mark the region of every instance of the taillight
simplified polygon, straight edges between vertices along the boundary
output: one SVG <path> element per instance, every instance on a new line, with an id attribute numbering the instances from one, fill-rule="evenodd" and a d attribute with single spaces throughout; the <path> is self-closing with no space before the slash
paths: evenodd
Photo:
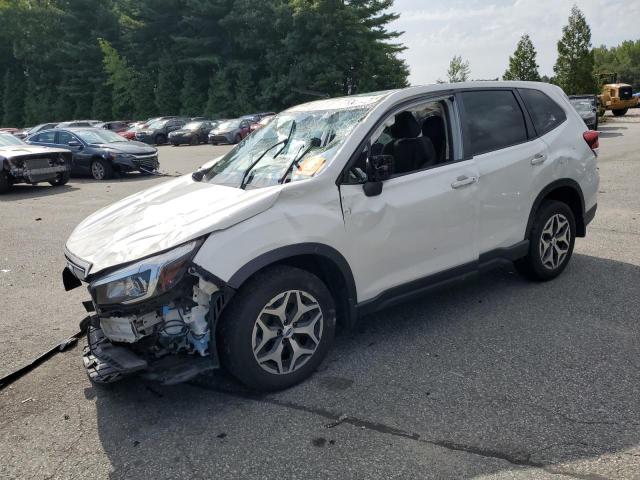
<path id="1" fill-rule="evenodd" d="M 593 151 L 596 151 L 599 147 L 599 132 L 594 130 L 589 130 L 583 133 L 583 137 L 586 142 Z"/>

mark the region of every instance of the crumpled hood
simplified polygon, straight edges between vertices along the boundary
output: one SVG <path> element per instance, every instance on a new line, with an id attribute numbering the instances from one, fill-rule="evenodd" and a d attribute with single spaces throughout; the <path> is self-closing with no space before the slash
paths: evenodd
<path id="1" fill-rule="evenodd" d="M 89 216 L 75 228 L 66 243 L 66 248 L 72 255 L 92 264 L 88 273 L 92 275 L 104 269 L 133 261 L 168 249 L 211 232 L 227 228 L 266 210 L 272 206 L 282 189 L 281 185 L 251 190 L 246 190 L 194 181 L 189 174 L 135 194 L 100 210 Z"/>

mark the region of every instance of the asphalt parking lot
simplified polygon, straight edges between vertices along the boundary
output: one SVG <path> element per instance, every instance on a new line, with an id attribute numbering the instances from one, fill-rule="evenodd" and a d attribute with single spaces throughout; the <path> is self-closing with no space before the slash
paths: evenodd
<path id="1" fill-rule="evenodd" d="M 640 109 L 621 119 L 611 117 L 601 127 L 599 210 L 586 238 L 577 240 L 574 258 L 563 275 L 552 283 L 528 284 L 506 267 L 421 299 L 365 318 L 355 332 L 342 334 L 321 370 L 305 383 L 282 393 L 255 396 L 219 372 L 173 388 L 131 379 L 104 389 L 92 386 L 82 370 L 79 347 L 56 356 L 0 393 L 0 478 L 446 478 L 517 479 L 523 478 L 640 479 Z M 80 289 L 65 294 L 60 281 L 63 244 L 74 226 L 92 211 L 167 178 L 131 175 L 107 183 L 75 178 L 63 188 L 20 186 L 0 199 L 2 226 L 0 260 L 0 376 L 7 374 L 75 331 L 87 294 Z M 161 170 L 170 174 L 186 173 L 229 148 L 202 146 L 160 149 Z"/>

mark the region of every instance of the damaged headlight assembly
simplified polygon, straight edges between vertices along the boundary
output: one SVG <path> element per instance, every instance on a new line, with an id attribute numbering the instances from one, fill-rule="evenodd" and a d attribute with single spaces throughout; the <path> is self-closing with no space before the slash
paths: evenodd
<path id="1" fill-rule="evenodd" d="M 126 305 L 138 303 L 167 292 L 180 282 L 188 267 L 189 261 L 193 258 L 203 240 L 195 240 L 175 248 L 167 252 L 140 261 L 116 271 L 91 283 L 89 288 L 96 304 L 101 305 L 121 304 Z"/>

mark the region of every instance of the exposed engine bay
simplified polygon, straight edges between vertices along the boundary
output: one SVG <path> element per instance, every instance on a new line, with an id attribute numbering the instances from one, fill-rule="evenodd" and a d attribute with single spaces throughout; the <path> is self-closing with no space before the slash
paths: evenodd
<path id="1" fill-rule="evenodd" d="M 115 306 L 107 307 L 94 304 L 97 313 L 91 317 L 87 330 L 88 343 L 83 354 L 83 363 L 92 381 L 100 383 L 114 382 L 129 374 L 138 373 L 146 377 L 167 384 L 177 383 L 187 380 L 204 371 L 219 367 L 212 333 L 215 328 L 216 311 L 222 304 L 222 293 L 216 285 L 206 280 L 192 268 L 188 268 L 178 284 L 166 294 L 132 307 Z"/>

